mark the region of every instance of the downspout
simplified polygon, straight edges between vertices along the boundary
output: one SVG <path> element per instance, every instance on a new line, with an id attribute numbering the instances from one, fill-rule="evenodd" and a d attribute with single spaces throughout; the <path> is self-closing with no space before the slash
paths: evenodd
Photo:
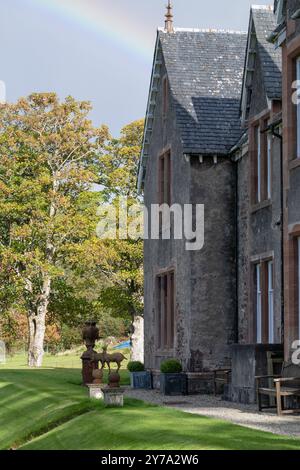
<path id="1" fill-rule="evenodd" d="M 280 190 L 281 206 L 281 338 L 282 344 L 284 341 L 284 257 L 284 235 L 283 212 L 283 136 L 276 131 L 274 126 L 271 126 L 271 131 L 272 135 L 280 140 L 280 167 L 281 171 L 280 178 L 281 192 Z"/>
<path id="2" fill-rule="evenodd" d="M 235 164 L 235 193 L 236 191 L 235 200 L 235 242 L 236 240 L 235 247 L 235 255 L 236 277 L 236 302 L 235 325 L 235 343 L 238 344 L 239 342 L 239 278 L 238 257 L 239 253 L 238 252 L 239 248 L 238 227 L 238 190 L 239 176 L 238 165 L 239 163 L 238 160 Z"/>

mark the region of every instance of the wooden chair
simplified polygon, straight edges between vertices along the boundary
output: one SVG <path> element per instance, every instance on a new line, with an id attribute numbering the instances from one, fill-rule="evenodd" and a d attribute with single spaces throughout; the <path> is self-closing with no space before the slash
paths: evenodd
<path id="1" fill-rule="evenodd" d="M 274 376 L 281 376 L 283 366 L 284 362 L 283 351 L 268 351 L 267 354 L 267 374 L 273 377 Z M 276 401 L 275 397 L 270 397 L 269 399 L 269 403 L 275 407 Z M 272 378 L 268 380 L 268 387 L 271 388 L 274 386 L 274 378 L 273 380 Z"/>
<path id="2" fill-rule="evenodd" d="M 230 383 L 231 379 L 231 369 L 218 369 L 213 371 L 213 386 L 214 394 L 216 397 L 218 390 L 218 384 L 222 384 L 225 385 Z"/>
<path id="3" fill-rule="evenodd" d="M 276 408 L 278 416 L 285 414 L 296 413 L 300 413 L 300 408 L 296 409 L 284 409 L 284 399 L 287 397 L 300 397 L 300 367 L 291 363 L 284 363 L 283 366 L 281 376 L 272 375 L 258 376 L 256 378 L 258 407 L 260 412 L 266 409 Z M 273 386 L 262 387 L 262 381 L 270 379 L 273 381 Z M 266 395 L 269 399 L 269 406 L 263 406 L 262 397 Z M 276 404 L 271 406 L 270 401 L 275 397 Z"/>

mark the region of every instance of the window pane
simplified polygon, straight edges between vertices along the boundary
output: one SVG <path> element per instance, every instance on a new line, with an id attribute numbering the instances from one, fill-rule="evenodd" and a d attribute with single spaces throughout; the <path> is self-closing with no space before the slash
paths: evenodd
<path id="1" fill-rule="evenodd" d="M 175 347 L 174 346 L 174 342 L 175 326 L 175 312 L 174 297 L 175 293 L 174 284 L 174 275 L 175 274 L 171 273 L 171 294 L 170 292 L 171 298 L 171 326 L 170 324 L 171 330 L 171 348 Z"/>
<path id="2" fill-rule="evenodd" d="M 297 137 L 297 157 L 300 158 L 300 101 L 300 56 L 297 60 L 296 65 L 297 71 L 296 69 L 297 83 L 297 98 L 298 96 L 297 105 L 297 125 L 296 123 L 297 129 L 297 133 L 296 131 Z"/>
<path id="3" fill-rule="evenodd" d="M 259 125 L 256 129 L 256 133 L 257 153 L 257 201 L 260 202 L 261 202 L 261 135 L 260 128 Z"/>
<path id="4" fill-rule="evenodd" d="M 275 331 L 274 318 L 274 299 L 273 272 L 273 268 L 274 266 L 273 261 L 269 261 L 271 262 L 268 262 L 268 313 L 269 335 L 269 344 L 273 344 L 275 340 L 275 336 L 274 331 Z"/>
<path id="5" fill-rule="evenodd" d="M 160 167 L 159 172 L 159 182 L 160 186 L 159 191 L 160 191 L 160 195 L 159 200 L 160 198 L 160 204 L 162 204 L 164 203 L 165 195 L 164 191 L 165 185 L 164 179 L 165 175 L 164 166 L 164 158 L 160 158 L 159 163 Z"/>
<path id="6" fill-rule="evenodd" d="M 164 203 L 170 205 L 171 187 L 170 189 L 171 177 L 171 171 L 170 164 L 171 166 L 170 157 L 170 152 L 169 152 L 165 155 L 164 159 L 165 163 L 164 164 L 164 170 L 165 174 L 164 179 Z"/>
<path id="7" fill-rule="evenodd" d="M 163 276 L 164 290 L 164 310 L 163 329 L 163 348 L 166 349 L 168 344 L 168 275 Z"/>
<path id="8" fill-rule="evenodd" d="M 267 137 L 267 183 L 268 199 L 271 199 L 272 195 L 272 180 L 271 182 L 272 174 L 272 138 L 271 134 L 268 134 Z"/>
<path id="9" fill-rule="evenodd" d="M 298 338 L 296 338 L 300 340 L 300 236 L 298 239 Z"/>
<path id="10" fill-rule="evenodd" d="M 262 343 L 262 302 L 261 281 L 261 266 L 257 264 L 256 269 L 256 281 L 257 289 L 256 310 L 256 323 L 257 343 Z"/>
<path id="11" fill-rule="evenodd" d="M 157 276 L 157 297 L 156 301 L 157 309 L 157 348 L 163 351 L 173 349 L 174 345 L 175 321 L 175 310 L 174 273 L 169 271 L 169 273 Z"/>
<path id="12" fill-rule="evenodd" d="M 158 340 L 157 343 L 158 349 L 160 349 L 162 345 L 161 342 L 161 318 L 162 314 L 161 295 L 161 287 L 162 289 L 161 282 L 162 281 L 161 277 L 158 277 L 157 280 L 157 336 Z"/>

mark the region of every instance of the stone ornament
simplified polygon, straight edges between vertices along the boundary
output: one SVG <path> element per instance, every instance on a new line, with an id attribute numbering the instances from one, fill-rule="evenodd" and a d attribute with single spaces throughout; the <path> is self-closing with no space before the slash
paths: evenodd
<path id="1" fill-rule="evenodd" d="M 118 367 L 116 372 L 119 372 L 121 365 L 122 362 L 126 359 L 124 355 L 120 353 L 116 353 L 110 354 L 107 353 L 107 346 L 104 346 L 102 352 L 103 353 L 94 353 L 92 356 L 92 360 L 95 361 L 100 362 L 102 367 L 100 368 L 104 369 L 106 363 L 110 372 L 111 370 L 111 363 L 116 363 Z"/>
<path id="2" fill-rule="evenodd" d="M 94 349 L 96 341 L 99 339 L 99 330 L 96 325 L 96 321 L 90 321 L 86 322 L 82 332 L 82 337 L 85 343 L 87 350 L 83 353 L 81 357 L 82 363 L 82 375 L 83 385 L 92 384 L 94 379 L 93 375 L 93 371 L 99 367 L 98 362 L 93 360 L 93 355 L 97 353 Z"/>

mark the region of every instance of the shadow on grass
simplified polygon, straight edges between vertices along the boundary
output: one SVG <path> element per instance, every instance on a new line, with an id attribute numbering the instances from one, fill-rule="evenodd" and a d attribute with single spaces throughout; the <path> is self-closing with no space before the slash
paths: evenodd
<path id="1" fill-rule="evenodd" d="M 98 409 L 71 420 L 47 434 L 25 445 L 23 449 L 42 450 L 149 450 L 300 450 L 300 440 L 257 431 L 209 418 L 188 414 L 178 411 L 151 405 L 132 399 L 126 399 L 124 408 L 120 409 L 106 408 L 101 407 L 101 414 Z"/>
<path id="2" fill-rule="evenodd" d="M 166 450 L 222 449 L 229 450 L 255 450 L 259 449 L 284 450 L 300 450 L 300 440 L 298 440 L 241 427 L 230 423 L 153 405 L 132 399 L 125 399 L 125 407 L 121 409 L 105 408 L 103 403 L 89 400 L 87 389 L 81 386 L 81 369 L 47 368 L 39 370 L 15 369 L 0 370 L 0 449 L 20 447 L 25 442 L 24 449 L 42 449 L 123 450 L 127 449 Z M 128 382 L 128 373 L 122 370 L 122 383 Z"/>
<path id="3" fill-rule="evenodd" d="M 88 398 L 88 390 L 81 385 L 81 369 L 51 368 L 44 368 L 40 369 L 0 369 L 0 449 L 15 447 L 31 438 L 45 432 L 50 428 L 56 427 L 58 423 L 71 419 L 75 416 L 90 411 L 95 406 Z M 128 379 L 126 371 L 122 371 L 122 380 L 125 384 Z"/>

